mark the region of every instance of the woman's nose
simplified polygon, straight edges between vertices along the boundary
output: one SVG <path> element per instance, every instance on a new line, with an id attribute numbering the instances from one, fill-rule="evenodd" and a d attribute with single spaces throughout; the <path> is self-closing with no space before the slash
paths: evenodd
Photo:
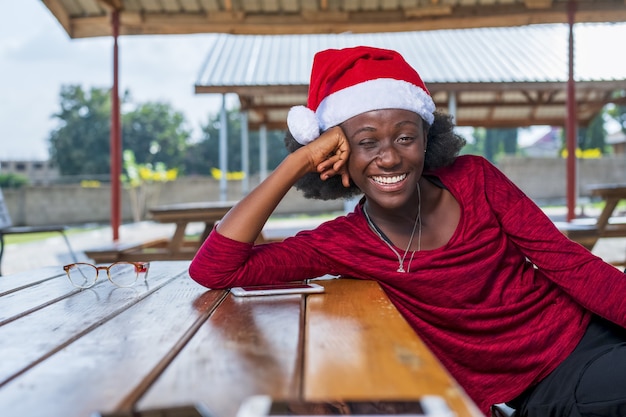
<path id="1" fill-rule="evenodd" d="M 378 162 L 380 166 L 391 167 L 395 166 L 401 162 L 401 158 L 398 152 L 394 147 L 395 146 L 391 145 L 385 145 L 380 148 L 378 155 Z"/>

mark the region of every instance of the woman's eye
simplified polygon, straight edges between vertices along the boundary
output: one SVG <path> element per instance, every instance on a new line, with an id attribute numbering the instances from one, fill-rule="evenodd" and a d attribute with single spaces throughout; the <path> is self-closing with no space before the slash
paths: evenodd
<path id="1" fill-rule="evenodd" d="M 360 146 L 368 149 L 376 146 L 376 141 L 367 139 L 365 140 L 361 140 L 359 143 Z"/>
<path id="2" fill-rule="evenodd" d="M 414 140 L 414 137 L 408 136 L 403 136 L 399 138 L 398 141 L 402 143 L 406 143 L 410 142 Z"/>

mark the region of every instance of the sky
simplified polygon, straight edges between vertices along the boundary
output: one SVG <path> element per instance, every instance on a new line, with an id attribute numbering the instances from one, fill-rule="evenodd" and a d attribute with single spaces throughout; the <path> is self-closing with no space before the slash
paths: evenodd
<path id="1" fill-rule="evenodd" d="M 40 0 L 0 0 L 2 11 L 0 15 L 0 125 L 2 132 L 0 139 L 0 160 L 46 160 L 48 156 L 48 136 L 59 123 L 51 116 L 60 110 L 60 93 L 62 85 L 81 85 L 83 89 L 112 87 L 112 38 L 71 39 Z M 151 101 L 167 102 L 176 110 L 183 112 L 197 139 L 200 134 L 200 125 L 206 123 L 209 114 L 218 113 L 221 102 L 220 95 L 194 94 L 194 84 L 212 42 L 213 34 L 177 36 L 128 36 L 119 38 L 120 80 L 120 93 L 129 89 L 133 102 L 139 103 Z"/>

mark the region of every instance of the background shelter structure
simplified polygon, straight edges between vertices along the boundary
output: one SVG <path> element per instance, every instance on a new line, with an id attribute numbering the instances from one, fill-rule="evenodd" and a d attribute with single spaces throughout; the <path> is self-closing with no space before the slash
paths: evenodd
<path id="1" fill-rule="evenodd" d="M 292 106 L 306 103 L 310 69 L 314 54 L 323 49 L 367 45 L 398 50 L 418 71 L 427 84 L 438 109 L 453 115 L 457 125 L 490 128 L 511 128 L 542 125 L 565 127 L 568 116 L 568 60 L 563 53 L 568 47 L 568 25 L 554 24 L 504 28 L 488 28 L 368 34 L 292 35 L 219 35 L 211 46 L 195 87 L 197 93 L 237 94 L 249 128 L 263 132 L 267 129 L 285 130 L 287 113 Z M 626 38 L 626 24 L 587 24 L 576 26 L 578 63 L 575 96 L 575 118 L 578 126 L 586 127 L 607 103 L 626 104 L 626 73 L 618 53 L 608 54 L 599 42 Z"/>
<path id="2" fill-rule="evenodd" d="M 438 109 L 454 115 L 457 126 L 496 128 L 511 128 L 542 125 L 563 126 L 566 118 L 566 86 L 568 78 L 567 41 L 567 24 L 552 24 L 515 27 L 486 28 L 389 33 L 309 35 L 220 35 L 212 42 L 195 86 L 197 94 L 237 94 L 242 110 L 247 112 L 250 130 L 258 130 L 263 126 L 272 130 L 285 130 L 287 113 L 292 106 L 306 104 L 310 70 L 314 54 L 323 49 L 367 45 L 398 50 L 420 74 L 426 83 Z M 626 39 L 626 24 L 585 24 L 575 26 L 577 67 L 576 74 L 576 119 L 583 128 L 609 103 L 626 105 L 626 68 L 616 64 L 622 57 L 601 56 L 604 48 L 598 48 L 597 39 Z"/>
<path id="3" fill-rule="evenodd" d="M 215 33 L 248 34 L 295 34 L 318 33 L 366 33 L 431 30 L 438 29 L 515 26 L 545 23 L 568 23 L 571 28 L 575 22 L 615 22 L 626 21 L 626 3 L 622 0 L 510 0 L 503 2 L 472 0 L 421 1 L 417 0 L 286 0 L 282 1 L 268 0 L 159 0 L 42 0 L 71 38 L 82 38 L 113 35 L 113 98 L 111 148 L 112 160 L 112 190 L 111 223 L 114 240 L 118 240 L 120 217 L 121 130 L 119 125 L 118 52 L 117 37 L 124 35 Z M 574 83 L 571 75 L 568 84 L 568 109 L 568 148 L 575 146 L 572 128 L 575 124 L 573 108 Z M 570 35 L 570 70 L 573 66 L 572 37 Z M 569 195 L 567 201 L 573 214 L 573 196 Z M 568 170 L 568 178 L 575 183 L 575 173 Z M 574 161 L 574 152 L 570 152 L 570 158 Z"/>

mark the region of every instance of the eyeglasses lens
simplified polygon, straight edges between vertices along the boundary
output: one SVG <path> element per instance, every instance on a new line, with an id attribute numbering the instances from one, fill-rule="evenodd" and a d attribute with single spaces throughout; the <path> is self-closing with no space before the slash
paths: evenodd
<path id="1" fill-rule="evenodd" d="M 138 277 L 137 267 L 133 263 L 118 262 L 110 266 L 109 270 L 111 281 L 115 284 L 121 287 L 129 287 L 134 285 Z"/>
<path id="2" fill-rule="evenodd" d="M 94 285 L 97 279 L 97 275 L 98 273 L 95 267 L 91 265 L 78 263 L 73 265 L 69 270 L 68 273 L 69 278 L 74 286 L 81 288 L 88 288 Z"/>

